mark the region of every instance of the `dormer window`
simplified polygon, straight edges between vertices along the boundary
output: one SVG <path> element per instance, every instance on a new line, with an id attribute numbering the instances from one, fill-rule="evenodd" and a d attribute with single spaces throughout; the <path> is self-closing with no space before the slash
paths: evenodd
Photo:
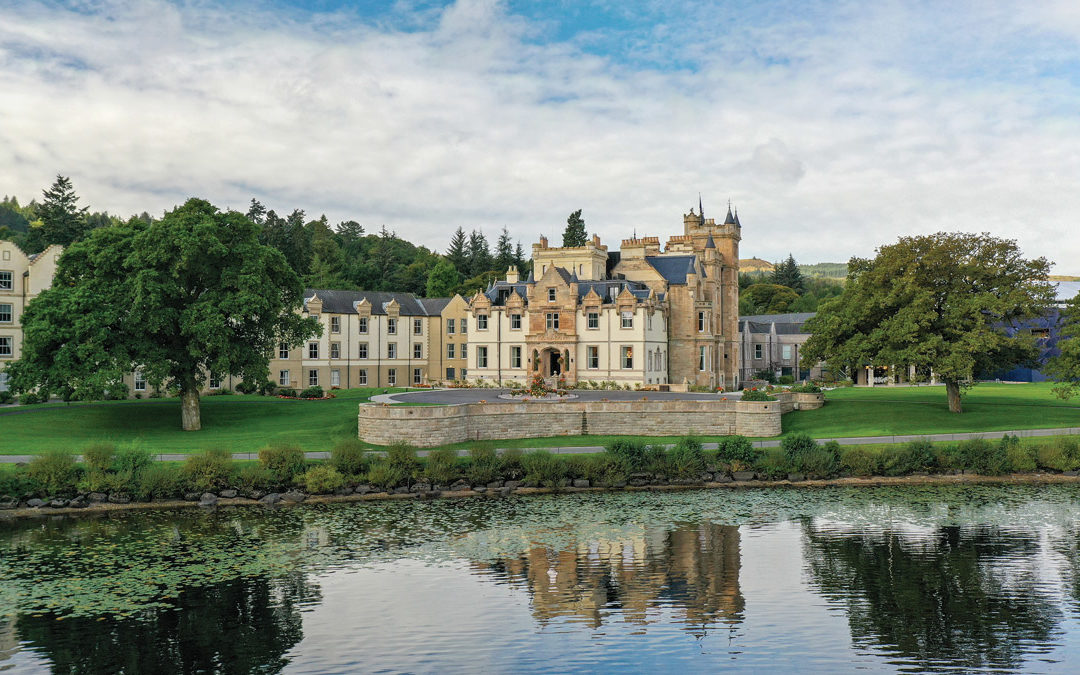
<path id="1" fill-rule="evenodd" d="M 477 324 L 477 330 L 487 330 L 488 326 L 488 316 L 484 314 L 480 314 L 476 316 Z"/>
<path id="2" fill-rule="evenodd" d="M 555 302 L 556 300 L 556 289 L 552 288 L 548 288 L 548 301 L 551 302 Z"/>

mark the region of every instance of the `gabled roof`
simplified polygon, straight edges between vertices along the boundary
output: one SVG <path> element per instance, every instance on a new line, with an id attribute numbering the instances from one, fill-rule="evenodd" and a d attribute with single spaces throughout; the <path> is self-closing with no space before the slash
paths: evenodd
<path id="1" fill-rule="evenodd" d="M 739 327 L 739 333 L 765 334 L 775 330 L 776 334 L 785 335 L 805 334 L 803 327 L 805 321 L 817 314 L 810 311 L 810 313 L 794 313 L 740 316 Z"/>
<path id="2" fill-rule="evenodd" d="M 686 284 L 687 274 L 695 271 L 696 255 L 678 255 L 676 256 L 646 256 L 645 260 L 667 281 L 672 284 Z"/>
<path id="3" fill-rule="evenodd" d="M 407 316 L 421 316 L 438 315 L 438 311 L 430 313 L 426 307 L 413 294 L 407 293 L 339 290 L 327 289 L 305 289 L 304 294 L 305 302 L 316 296 L 323 302 L 323 313 L 348 314 L 356 314 L 355 304 L 366 299 L 371 306 L 371 313 L 377 315 L 386 314 L 386 307 L 395 300 L 400 307 L 400 314 Z"/>
<path id="4" fill-rule="evenodd" d="M 418 301 L 425 312 L 429 316 L 439 315 L 447 305 L 451 302 L 452 298 L 426 298 L 418 299 Z"/>

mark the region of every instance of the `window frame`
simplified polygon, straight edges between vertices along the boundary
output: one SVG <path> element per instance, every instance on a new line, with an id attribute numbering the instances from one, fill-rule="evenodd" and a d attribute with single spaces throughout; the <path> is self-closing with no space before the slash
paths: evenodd
<path id="1" fill-rule="evenodd" d="M 546 330 L 559 330 L 560 325 L 559 316 L 560 312 L 549 312 L 545 314 L 546 326 Z"/>
<path id="2" fill-rule="evenodd" d="M 587 345 L 586 350 L 586 370 L 599 370 L 599 346 L 595 345 Z"/>
<path id="3" fill-rule="evenodd" d="M 393 317 L 388 317 L 387 322 L 387 335 L 397 335 L 397 318 Z"/>
<path id="4" fill-rule="evenodd" d="M 557 302 L 557 293 L 555 288 L 548 288 L 548 302 Z"/>
<path id="5" fill-rule="evenodd" d="M 313 368 L 308 370 L 308 387 L 320 386 L 319 383 L 319 372 L 317 368 Z"/>
<path id="6" fill-rule="evenodd" d="M 315 341 L 308 343 L 308 354 L 307 358 L 310 360 L 318 360 L 320 357 L 320 353 L 319 342 Z"/>
<path id="7" fill-rule="evenodd" d="M 357 378 L 359 385 L 368 385 L 368 376 L 366 368 L 358 369 Z"/>
<path id="8" fill-rule="evenodd" d="M 278 386 L 283 387 L 290 387 L 290 371 L 286 369 L 284 370 L 279 370 Z"/>
<path id="9" fill-rule="evenodd" d="M 753 360 L 763 360 L 763 345 L 759 343 L 754 345 L 754 353 Z"/>
<path id="10" fill-rule="evenodd" d="M 522 362 L 522 347 L 518 345 L 510 345 L 510 368 L 515 369 L 520 369 Z"/>
<path id="11" fill-rule="evenodd" d="M 358 332 L 361 334 L 368 334 L 369 330 L 369 317 L 359 317 L 358 322 Z"/>
<path id="12" fill-rule="evenodd" d="M 8 335 L 0 335 L 0 345 L 6 345 L 6 354 L 4 351 L 0 351 L 0 358 L 9 358 L 13 356 L 14 348 L 14 336 Z"/>
<path id="13" fill-rule="evenodd" d="M 414 368 L 413 371 L 412 383 L 415 385 L 421 385 L 423 382 L 423 368 Z"/>
<path id="14" fill-rule="evenodd" d="M 634 325 L 634 311 L 624 311 L 620 311 L 620 329 L 633 329 Z"/>
<path id="15" fill-rule="evenodd" d="M 455 345 L 457 343 L 449 343 L 448 341 L 447 345 L 446 358 L 449 359 L 454 359 L 458 358 L 454 355 L 456 354 Z"/>
<path id="16" fill-rule="evenodd" d="M 587 330 L 599 330 L 599 311 L 595 312 L 587 312 L 587 319 L 586 326 Z"/>
<path id="17" fill-rule="evenodd" d="M 423 359 L 422 343 L 416 341 L 413 345 L 413 359 Z"/>
<path id="18" fill-rule="evenodd" d="M 622 370 L 633 370 L 633 346 L 623 345 L 620 348 L 620 365 Z"/>
<path id="19" fill-rule="evenodd" d="M 479 314 L 476 316 L 477 330 L 480 331 L 484 331 L 488 330 L 488 315 L 484 314 Z"/>
<path id="20" fill-rule="evenodd" d="M 147 382 L 145 378 L 145 374 L 140 370 L 136 370 L 133 374 L 133 391 L 139 392 L 146 391 L 147 387 Z"/>
<path id="21" fill-rule="evenodd" d="M 278 360 L 288 360 L 290 357 L 290 346 L 284 343 L 280 343 L 278 349 Z"/>
<path id="22" fill-rule="evenodd" d="M 387 372 L 388 380 L 388 386 L 396 386 L 397 382 L 396 372 L 396 368 L 389 368 Z"/>
<path id="23" fill-rule="evenodd" d="M 477 354 L 476 358 L 477 360 L 477 368 L 487 368 L 488 359 L 487 346 L 485 345 L 479 345 L 476 350 Z"/>
<path id="24" fill-rule="evenodd" d="M 0 291 L 14 291 L 14 272 L 10 270 L 0 270 Z M 7 282 L 2 281 L 3 275 L 7 275 Z"/>
<path id="25" fill-rule="evenodd" d="M 358 360 L 365 360 L 369 359 L 369 342 L 358 342 Z"/>
<path id="26" fill-rule="evenodd" d="M 510 330 L 521 330 L 522 326 L 522 315 L 519 313 L 511 313 L 510 316 Z"/>
<path id="27" fill-rule="evenodd" d="M 4 319 L 2 313 L 0 313 L 0 324 L 14 324 L 14 304 L 8 303 L 0 303 L 0 308 L 7 307 L 7 319 Z"/>
<path id="28" fill-rule="evenodd" d="M 341 374 L 339 369 L 331 369 L 330 374 L 330 383 L 329 383 L 331 387 L 340 387 L 340 374 Z"/>
<path id="29" fill-rule="evenodd" d="M 455 318 L 446 318 L 446 335 L 455 335 Z"/>
<path id="30" fill-rule="evenodd" d="M 423 335 L 423 324 L 422 319 L 418 318 L 414 318 L 413 323 L 413 335 Z"/>
<path id="31" fill-rule="evenodd" d="M 330 332 L 333 334 L 339 334 L 341 331 L 341 323 L 340 316 L 330 316 Z"/>
<path id="32" fill-rule="evenodd" d="M 329 359 L 341 359 L 341 342 L 330 342 L 330 350 Z"/>
<path id="33" fill-rule="evenodd" d="M 387 342 L 387 358 L 397 360 L 397 342 Z"/>

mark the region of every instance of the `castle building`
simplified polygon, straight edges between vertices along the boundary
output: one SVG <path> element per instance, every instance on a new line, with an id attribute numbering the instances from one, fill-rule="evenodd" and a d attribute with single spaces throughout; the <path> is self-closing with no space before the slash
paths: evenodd
<path id="1" fill-rule="evenodd" d="M 9 389 L 8 376 L 4 371 L 6 364 L 18 359 L 21 354 L 23 332 L 21 322 L 21 316 L 27 304 L 40 293 L 51 286 L 57 262 L 64 248 L 54 244 L 38 254 L 27 255 L 13 242 L 0 239 L 0 392 Z"/>
<path id="2" fill-rule="evenodd" d="M 596 235 L 582 247 L 551 247 L 544 236 L 532 248 L 532 273 L 522 282 L 516 269 L 468 302 L 471 328 L 467 371 L 470 377 L 496 381 L 526 381 L 535 375 L 566 380 L 569 384 L 587 380 L 636 385 L 683 385 L 736 388 L 739 382 L 738 331 L 738 251 L 742 225 L 729 207 L 725 221 L 719 224 L 692 210 L 683 217 L 683 234 L 671 236 L 662 250 L 658 236 L 624 239 L 618 252 L 609 251 Z"/>

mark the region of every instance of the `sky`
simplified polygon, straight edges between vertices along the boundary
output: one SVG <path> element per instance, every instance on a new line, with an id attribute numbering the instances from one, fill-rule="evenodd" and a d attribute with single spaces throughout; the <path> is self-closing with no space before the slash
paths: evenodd
<path id="1" fill-rule="evenodd" d="M 85 205 L 125 216 L 144 211 L 159 215 L 194 195 L 242 211 L 253 197 L 281 213 L 297 208 L 338 221 L 352 218 L 374 232 L 383 226 L 410 240 L 443 251 L 454 228 L 481 228 L 492 242 L 504 225 L 527 248 L 541 233 L 558 240 L 569 212 L 581 208 L 588 229 L 612 247 L 633 233 L 665 237 L 682 232 L 682 216 L 702 198 L 706 217 L 723 218 L 730 199 L 743 222 L 741 256 L 777 260 L 791 253 L 801 262 L 843 261 L 910 234 L 964 230 L 1017 239 L 1025 254 L 1058 262 L 1053 272 L 1080 274 L 1080 189 L 1080 2 L 1006 0 L 905 1 L 485 0 L 371 2 L 96 0 L 53 2 L 0 1 L 0 194 L 38 198 L 57 174 L 70 176 Z"/>

